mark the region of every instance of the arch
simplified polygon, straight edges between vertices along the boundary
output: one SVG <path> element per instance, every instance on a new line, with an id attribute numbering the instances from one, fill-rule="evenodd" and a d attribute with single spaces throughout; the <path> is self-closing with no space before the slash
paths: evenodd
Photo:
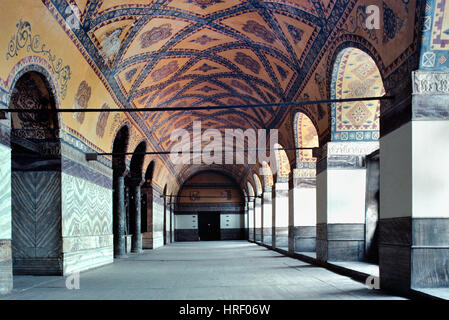
<path id="1" fill-rule="evenodd" d="M 146 169 L 144 179 L 146 184 L 148 184 L 152 182 L 154 174 L 155 166 L 155 160 L 151 160 Z"/>
<path id="2" fill-rule="evenodd" d="M 11 173 L 12 245 L 13 274 L 42 275 L 63 275 L 62 261 L 61 204 L 62 200 L 61 185 L 61 151 L 59 135 L 59 119 L 56 113 L 45 112 L 45 110 L 56 109 L 56 99 L 47 77 L 41 73 L 23 69 L 19 76 L 15 79 L 9 102 L 9 109 L 39 109 L 44 111 L 37 113 L 11 113 Z"/>
<path id="3" fill-rule="evenodd" d="M 282 150 L 283 148 L 280 144 L 276 143 L 275 145 L 274 143 L 274 148 L 276 164 L 276 175 L 277 177 L 276 182 L 282 183 L 284 182 L 288 182 L 290 172 L 290 170 L 291 172 L 289 159 L 285 151 L 286 150 Z"/>
<path id="4" fill-rule="evenodd" d="M 141 224 L 142 220 L 141 203 L 141 189 L 140 187 L 143 181 L 143 166 L 146 149 L 146 142 L 142 141 L 136 147 L 131 158 L 130 167 L 130 171 L 126 181 L 126 188 L 128 195 L 129 210 L 126 216 L 126 235 L 132 235 L 132 251 L 137 253 L 140 249 L 140 240 L 135 240 L 141 236 Z"/>
<path id="5" fill-rule="evenodd" d="M 303 112 L 297 112 L 295 116 L 294 123 L 294 136 L 295 144 L 296 148 L 312 148 L 319 147 L 319 139 L 317 130 L 311 119 Z M 296 155 L 296 168 L 309 168 L 313 166 L 312 163 L 316 163 L 316 158 L 314 158 L 312 150 L 297 150 Z"/>
<path id="6" fill-rule="evenodd" d="M 127 172 L 126 163 L 126 154 L 129 142 L 129 127 L 124 123 L 117 131 L 113 142 L 112 151 L 113 187 L 113 224 L 114 246 L 114 257 L 120 257 L 125 255 L 124 229 L 126 212 L 128 211 L 128 204 L 125 187 L 124 178 Z"/>
<path id="7" fill-rule="evenodd" d="M 385 94 L 385 89 L 383 83 L 382 76 L 376 63 L 373 59 L 371 55 L 360 49 L 355 47 L 347 47 L 340 51 L 336 57 L 334 64 L 332 73 L 330 93 L 332 99 L 353 98 L 359 98 L 377 96 L 381 96 Z M 381 101 L 369 101 L 367 102 L 359 101 L 351 103 L 333 103 L 331 107 L 331 137 L 332 141 L 377 141 L 379 138 Z"/>
<path id="8" fill-rule="evenodd" d="M 263 161 L 262 164 L 262 173 L 261 173 L 263 177 L 264 185 L 263 184 L 264 191 L 270 192 L 272 191 L 273 183 L 273 176 L 271 168 L 269 164 L 265 161 Z"/>
<path id="9" fill-rule="evenodd" d="M 249 181 L 247 181 L 248 197 L 248 201 L 250 202 L 252 201 L 254 196 L 255 196 L 254 189 L 252 185 Z"/>
<path id="10" fill-rule="evenodd" d="M 261 182 L 259 178 L 256 174 L 253 174 L 253 178 L 256 190 L 256 196 L 260 196 L 261 195 L 263 191 Z"/>
<path id="11" fill-rule="evenodd" d="M 130 168 L 130 173 L 131 179 L 136 181 L 141 182 L 143 177 L 143 165 L 147 146 L 145 141 L 141 141 L 137 146 L 134 151 L 131 159 Z"/>
<path id="12" fill-rule="evenodd" d="M 163 244 L 166 245 L 167 243 L 167 202 L 167 185 L 166 183 L 163 189 Z"/>
<path id="13" fill-rule="evenodd" d="M 57 108 L 60 106 L 60 97 L 57 82 L 56 76 L 52 71 L 48 71 L 52 69 L 48 64 L 45 59 L 38 57 L 26 57 L 20 61 L 14 66 L 13 70 L 19 69 L 16 73 L 11 73 L 8 77 L 8 81 L 10 85 L 9 90 L 10 92 L 8 96 L 7 104 L 10 105 L 12 96 L 17 88 L 17 82 L 24 76 L 28 74 L 38 74 L 42 78 L 45 85 L 46 89 L 51 97 L 51 101 L 54 103 L 54 107 Z M 55 113 L 55 117 L 57 121 L 59 128 L 62 128 L 62 120 L 59 114 Z M 37 62 L 43 64 L 41 65 L 34 63 L 30 63 L 28 60 L 31 58 Z"/>
<path id="14" fill-rule="evenodd" d="M 129 139 L 129 127 L 124 123 L 117 131 L 115 137 L 113 141 L 112 153 L 113 153 L 112 157 L 113 175 L 116 176 L 120 175 L 124 173 L 126 169 L 126 153 L 128 149 Z"/>
<path id="15" fill-rule="evenodd" d="M 210 240 L 240 240 L 245 238 L 244 231 L 244 207 L 243 194 L 240 185 L 231 177 L 224 173 L 217 170 L 204 170 L 193 175 L 183 183 L 181 188 L 177 196 L 178 200 L 176 204 L 175 216 L 177 221 L 176 226 L 176 241 L 183 241 Z M 192 224 L 192 220 L 197 223 Z"/>
<path id="16" fill-rule="evenodd" d="M 154 175 L 155 164 L 155 160 L 151 160 L 147 167 L 144 177 L 144 182 L 142 186 L 141 193 L 141 221 L 142 241 L 143 249 L 152 249 L 152 233 L 151 233 L 153 226 L 153 190 L 152 183 Z"/>

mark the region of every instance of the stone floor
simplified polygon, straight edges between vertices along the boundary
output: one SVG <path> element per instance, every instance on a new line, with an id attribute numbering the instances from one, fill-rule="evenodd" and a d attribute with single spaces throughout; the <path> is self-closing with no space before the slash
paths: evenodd
<path id="1" fill-rule="evenodd" d="M 142 254 L 115 261 L 112 265 L 80 273 L 80 290 L 68 290 L 65 284 L 67 280 L 63 277 L 48 277 L 14 276 L 14 293 L 1 297 L 0 299 L 155 299 L 170 300 L 174 299 L 231 300 L 276 300 L 293 299 L 297 300 L 334 299 L 400 299 L 375 290 L 370 290 L 361 283 L 319 267 L 308 264 L 245 241 L 227 241 L 223 242 L 197 242 L 175 243 L 156 250 L 149 250 Z"/>

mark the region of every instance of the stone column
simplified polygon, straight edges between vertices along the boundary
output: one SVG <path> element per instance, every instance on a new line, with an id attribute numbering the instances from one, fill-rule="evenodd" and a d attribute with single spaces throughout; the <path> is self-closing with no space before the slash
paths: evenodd
<path id="1" fill-rule="evenodd" d="M 272 246 L 272 194 L 271 189 L 265 189 L 262 195 L 262 243 L 266 245 Z"/>
<path id="2" fill-rule="evenodd" d="M 140 185 L 136 185 L 131 188 L 131 192 L 133 192 L 134 208 L 135 212 L 134 229 L 132 240 L 132 246 L 131 251 L 134 253 L 141 253 L 142 251 L 142 245 L 141 222 L 141 187 Z"/>
<path id="3" fill-rule="evenodd" d="M 273 210 L 272 215 L 272 244 L 273 248 L 280 248 L 288 250 L 288 225 L 289 221 L 288 217 L 289 213 L 289 204 L 288 194 L 289 186 L 288 182 L 278 182 L 273 185 L 272 198 L 272 206 Z"/>
<path id="4" fill-rule="evenodd" d="M 290 181 L 289 200 L 289 252 L 316 252 L 316 219 L 317 215 L 316 208 L 316 178 L 315 169 L 294 169 L 292 180 Z"/>
<path id="5" fill-rule="evenodd" d="M 250 239 L 248 238 L 249 234 L 249 223 L 248 218 L 249 220 L 248 213 L 248 202 L 245 200 L 244 209 L 244 224 L 245 236 L 244 234 L 245 239 Z M 246 200 L 247 199 L 246 195 L 245 194 L 245 198 Z"/>
<path id="6" fill-rule="evenodd" d="M 378 149 L 378 142 L 330 142 L 321 149 L 318 158 L 316 183 L 317 187 L 317 259 L 323 261 L 359 261 L 364 258 L 365 248 L 365 219 L 366 171 L 364 157 Z"/>
<path id="7" fill-rule="evenodd" d="M 125 232 L 125 176 L 120 176 L 116 178 L 116 184 L 115 188 L 117 205 L 117 212 L 115 222 L 115 231 L 116 235 L 114 238 L 115 243 L 114 244 L 114 258 L 120 258 L 126 256 L 125 243 L 125 236 L 124 238 Z"/>
<path id="8" fill-rule="evenodd" d="M 261 243 L 262 239 L 262 203 L 261 198 L 257 197 L 256 197 L 254 201 L 255 225 L 255 241 Z"/>
<path id="9" fill-rule="evenodd" d="M 248 239 L 251 241 L 255 241 L 255 231 L 254 208 L 254 201 L 250 198 L 252 200 L 248 201 L 248 224 L 249 226 L 248 231 L 249 229 Z"/>
<path id="10" fill-rule="evenodd" d="M 174 232 L 175 228 L 174 224 L 174 204 L 173 195 L 171 195 L 170 198 L 170 242 L 173 243 L 174 241 Z"/>
<path id="11" fill-rule="evenodd" d="M 393 131 L 383 135 L 380 141 L 380 212 L 379 259 L 381 288 L 406 291 L 412 289 L 442 287 L 449 287 L 449 213 L 448 206 L 449 184 L 449 147 L 449 72 L 416 71 L 413 75 L 413 92 L 411 110 L 411 121 Z"/>

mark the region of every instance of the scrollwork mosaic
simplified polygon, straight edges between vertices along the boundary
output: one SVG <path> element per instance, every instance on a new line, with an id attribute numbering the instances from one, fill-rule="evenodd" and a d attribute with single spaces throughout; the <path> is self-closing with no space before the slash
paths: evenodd
<path id="1" fill-rule="evenodd" d="M 51 49 L 47 49 L 45 43 L 42 43 L 40 35 L 33 35 L 30 22 L 20 20 L 17 24 L 17 31 L 15 35 L 11 37 L 11 39 L 8 45 L 8 51 L 6 55 L 6 59 L 12 58 L 18 56 L 19 51 L 25 48 L 29 52 L 45 55 L 58 78 L 60 93 L 62 99 L 66 97 L 68 82 L 71 77 L 71 73 L 70 66 L 63 64 L 63 60 L 52 53 Z"/>

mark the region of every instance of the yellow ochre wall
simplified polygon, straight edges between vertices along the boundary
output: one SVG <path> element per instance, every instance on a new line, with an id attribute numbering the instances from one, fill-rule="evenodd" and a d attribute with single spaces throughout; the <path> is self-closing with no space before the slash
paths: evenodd
<path id="1" fill-rule="evenodd" d="M 13 1 L 1 1 L 0 19 L 2 23 L 2 31 L 0 35 L 0 85 L 7 93 L 11 91 L 15 75 L 27 65 L 36 64 L 41 66 L 54 76 L 53 82 L 57 86 L 57 90 L 61 91 L 61 83 L 57 78 L 54 68 L 58 59 L 62 59 L 62 66 L 68 65 L 70 67 L 71 75 L 67 83 L 67 89 L 64 97 L 60 91 L 57 95 L 58 108 L 75 108 L 75 97 L 82 81 L 86 82 L 90 88 L 91 93 L 87 108 L 115 108 L 119 107 L 103 81 L 97 74 L 49 10 L 40 0 L 15 0 Z M 103 137 L 98 136 L 96 130 L 99 113 L 86 113 L 82 124 L 77 121 L 72 113 L 61 113 L 62 129 L 78 138 L 98 152 L 112 152 L 113 140 L 117 131 L 124 122 L 133 123 L 132 119 L 125 113 L 110 113 L 108 118 Z M 36 50 L 29 50 L 27 46 L 15 50 L 12 57 L 7 54 L 11 39 L 17 37 L 19 21 L 31 23 L 31 39 L 40 40 Z M 162 189 L 166 183 L 171 182 L 168 186 L 169 193 L 176 187 L 176 180 L 157 156 L 146 156 L 143 168 L 144 171 L 152 159 L 156 159 L 156 168 L 153 182 Z M 144 138 L 138 127 L 133 124 L 131 128 L 128 152 L 133 152 L 136 147 Z M 44 51 L 50 50 L 55 59 L 52 64 L 47 54 L 41 51 L 42 45 L 45 45 Z M 4 105 L 8 105 L 8 99 L 5 95 L 2 101 Z M 151 147 L 148 143 L 146 151 L 151 151 Z"/>

